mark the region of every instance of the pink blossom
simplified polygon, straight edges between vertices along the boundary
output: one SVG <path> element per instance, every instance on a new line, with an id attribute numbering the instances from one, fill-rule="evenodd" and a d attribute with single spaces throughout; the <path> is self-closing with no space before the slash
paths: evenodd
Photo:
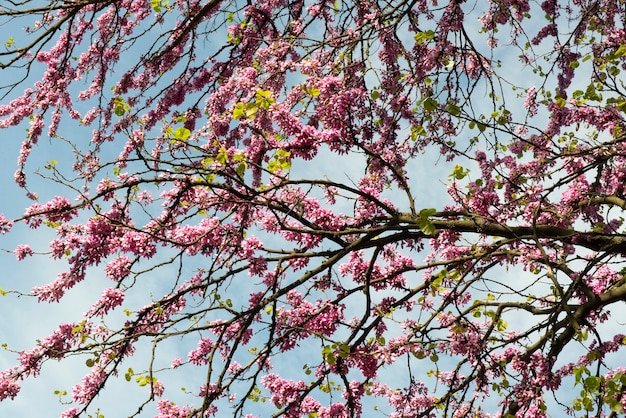
<path id="1" fill-rule="evenodd" d="M 105 273 L 111 280 L 118 281 L 126 277 L 130 274 L 131 270 L 130 270 L 132 263 L 128 256 L 122 255 L 109 262 L 105 268 Z"/>
<path id="2" fill-rule="evenodd" d="M 158 380 L 154 382 L 153 381 L 151 388 L 151 390 L 154 395 L 155 396 L 160 397 L 163 395 L 165 388 L 163 383 L 159 380 Z"/>
<path id="3" fill-rule="evenodd" d="M 74 218 L 77 214 L 77 210 L 73 208 L 68 198 L 57 196 L 54 199 L 43 205 L 36 203 L 30 206 L 26 211 L 26 223 L 33 228 L 40 226 L 44 218 L 51 222 L 66 222 Z"/>
<path id="4" fill-rule="evenodd" d="M 214 350 L 214 345 L 211 339 L 207 338 L 202 338 L 198 344 L 198 348 L 189 352 L 188 357 L 189 360 L 192 364 L 199 365 L 207 364 L 209 360 L 209 357 Z"/>
<path id="5" fill-rule="evenodd" d="M 125 294 L 121 289 L 113 288 L 106 288 L 102 293 L 102 295 L 98 301 L 92 305 L 90 309 L 87 314 L 88 316 L 95 315 L 105 315 L 112 309 L 122 304 L 124 300 Z"/>
<path id="6" fill-rule="evenodd" d="M 273 403 L 287 406 L 288 405 L 293 406 L 290 409 L 290 416 L 294 417 L 299 415 L 298 412 L 301 408 L 296 403 L 302 406 L 305 405 L 300 403 L 300 395 L 306 388 L 306 384 L 302 381 L 286 380 L 275 374 L 271 373 L 261 378 L 261 382 L 270 392 L 272 394 L 271 399 Z M 317 411 L 309 411 L 313 413 Z"/>
<path id="7" fill-rule="evenodd" d="M 16 380 L 12 375 L 11 371 L 5 371 L 0 374 L 0 402 L 8 398 L 13 400 L 17 395 L 20 390 L 20 386 L 17 384 Z"/>
<path id="8" fill-rule="evenodd" d="M 83 377 L 82 384 L 75 385 L 72 389 L 72 399 L 76 402 L 82 404 L 87 404 L 96 396 L 104 382 L 106 375 L 105 371 L 98 366 L 95 366 L 89 374 Z"/>
<path id="9" fill-rule="evenodd" d="M 538 110 L 538 105 L 536 101 L 537 94 L 535 85 L 528 89 L 526 93 L 526 97 L 523 103 L 524 108 L 528 110 L 531 117 L 536 115 Z"/>
<path id="10" fill-rule="evenodd" d="M 0 233 L 4 235 L 5 234 L 10 231 L 11 228 L 13 224 L 12 221 L 6 219 L 4 215 L 0 213 Z"/>
<path id="11" fill-rule="evenodd" d="M 171 363 L 170 368 L 174 369 L 179 367 L 181 365 L 182 361 L 182 359 L 180 358 L 174 358 Z"/>
<path id="12" fill-rule="evenodd" d="M 29 256 L 33 255 L 33 251 L 32 250 L 28 244 L 24 244 L 22 245 L 18 245 L 14 251 L 15 254 L 18 261 L 24 260 L 27 256 Z"/>
<path id="13" fill-rule="evenodd" d="M 60 417 L 63 418 L 77 418 L 78 416 L 78 408 L 70 408 L 62 413 Z"/>
<path id="14" fill-rule="evenodd" d="M 157 403 L 157 409 L 159 413 L 155 418 L 189 418 L 190 412 L 195 409 L 191 406 L 179 406 L 172 402 L 167 400 L 159 400 Z"/>

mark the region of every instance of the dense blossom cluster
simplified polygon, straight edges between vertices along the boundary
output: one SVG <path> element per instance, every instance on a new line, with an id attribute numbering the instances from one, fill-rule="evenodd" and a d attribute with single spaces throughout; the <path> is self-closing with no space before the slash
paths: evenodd
<path id="1" fill-rule="evenodd" d="M 33 349 L 5 347 L 16 355 L 16 365 L 0 373 L 0 401 L 15 399 L 25 378 L 43 379 L 45 362 L 84 356 L 88 371 L 62 401 L 64 418 L 100 415 L 100 398 L 112 385 L 137 384 L 146 397 L 118 414 L 181 418 L 217 416 L 357 417 L 379 412 L 393 418 L 424 416 L 544 417 L 561 413 L 607 416 L 624 413 L 626 370 L 613 364 L 626 344 L 614 312 L 626 298 L 624 211 L 626 207 L 626 92 L 619 78 L 626 65 L 625 5 L 620 1 L 448 1 L 317 1 L 124 0 L 113 2 L 50 2 L 50 8 L 19 9 L 16 5 L 0 9 L 0 22 L 27 19 L 25 40 L 7 40 L 1 67 L 25 67 L 38 77 L 23 89 L 8 85 L 0 111 L 0 129 L 24 125 L 27 132 L 17 159 L 16 182 L 34 202 L 21 216 L 0 215 L 0 236 L 18 234 L 20 222 L 34 231 L 55 230 L 47 255 L 67 267 L 28 290 L 0 291 L 6 297 L 28 293 L 40 302 L 61 303 L 87 281 L 93 304 L 38 340 Z M 34 182 L 27 174 L 45 135 L 56 145 L 70 143 L 73 161 L 48 161 Z M 8 249 L 19 262 L 28 263 L 47 252 L 38 241 Z M 168 380 L 179 373 L 188 382 L 181 392 Z M 63 193 L 38 186 L 39 180 L 63 187 Z M 171 342 L 185 350 L 171 355 L 163 349 Z M 572 384 L 577 392 L 564 399 L 561 389 Z"/>

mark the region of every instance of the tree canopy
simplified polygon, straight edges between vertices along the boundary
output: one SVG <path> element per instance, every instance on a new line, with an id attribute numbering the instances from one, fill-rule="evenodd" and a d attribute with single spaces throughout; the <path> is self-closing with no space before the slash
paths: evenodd
<path id="1" fill-rule="evenodd" d="M 23 264 L 52 259 L 65 266 L 55 278 L 43 268 L 33 289 L 2 280 L 2 305 L 16 309 L 33 299 L 43 308 L 23 316 L 46 315 L 46 306 L 66 303 L 61 322 L 25 347 L 1 340 L 14 365 L 0 373 L 0 401 L 11 402 L 31 379 L 45 386 L 56 361 L 81 373 L 70 388 L 49 387 L 50 398 L 61 402 L 62 417 L 155 416 L 164 418 L 217 416 L 354 417 L 480 417 L 615 416 L 626 412 L 623 318 L 626 295 L 626 192 L 626 89 L 620 73 L 626 69 L 626 4 L 618 0 L 532 1 L 221 0 L 12 0 L 0 6 L 2 24 L 0 127 L 11 133 L 3 141 L 22 141 L 13 179 L 33 203 L 21 209 L 2 203 L 0 244 Z M 87 311 L 73 310 L 67 300 L 79 291 L 89 296 Z M 121 391 L 140 394 L 113 404 L 105 396 Z M 41 150 L 51 146 L 59 153 L 52 160 Z M 8 238 L 30 240 L 7 249 Z"/>

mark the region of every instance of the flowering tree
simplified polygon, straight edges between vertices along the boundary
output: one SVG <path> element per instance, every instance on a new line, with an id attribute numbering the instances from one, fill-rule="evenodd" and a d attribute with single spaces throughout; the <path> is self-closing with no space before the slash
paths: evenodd
<path id="1" fill-rule="evenodd" d="M 617 0 L 448 2 L 426 1 L 142 0 L 4 1 L 0 19 L 9 34 L 0 53 L 3 81 L 0 127 L 28 126 L 14 179 L 35 202 L 19 216 L 0 216 L 0 231 L 8 237 L 22 224 L 37 231 L 55 230 L 55 238 L 44 249 L 28 242 L 11 249 L 24 264 L 43 256 L 63 261 L 67 269 L 33 289 L 2 289 L 5 298 L 33 296 L 42 304 L 63 303 L 79 283 L 92 281 L 96 294 L 88 312 L 66 312 L 67 320 L 28 348 L 3 345 L 16 356 L 16 365 L 0 374 L 0 401 L 16 398 L 25 379 L 46 379 L 47 363 L 81 358 L 87 373 L 69 389 L 55 392 L 67 406 L 62 417 L 102 416 L 98 397 L 117 385 L 141 386 L 144 395 L 117 416 L 201 417 L 214 415 L 311 417 L 530 416 L 557 414 L 612 416 L 626 412 L 626 371 L 616 360 L 626 342 L 618 315 L 626 296 L 624 217 L 626 170 L 624 119 L 626 91 L 620 75 L 626 64 L 626 5 Z M 65 161 L 34 162 L 40 137 L 72 150 Z M 172 343 L 187 348 L 184 356 L 169 357 L 163 348 Z M 110 280 L 104 287 L 92 277 L 100 271 Z M 168 381 L 184 375 L 185 391 Z"/>

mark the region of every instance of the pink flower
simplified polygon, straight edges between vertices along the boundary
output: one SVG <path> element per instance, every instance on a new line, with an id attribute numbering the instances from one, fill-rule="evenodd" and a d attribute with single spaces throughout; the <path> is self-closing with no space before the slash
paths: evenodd
<path id="1" fill-rule="evenodd" d="M 159 414 L 154 418 L 184 418 L 189 417 L 191 412 L 194 408 L 191 406 L 178 406 L 174 403 L 170 401 L 166 400 L 160 400 L 157 402 L 157 406 Z"/>
<path id="2" fill-rule="evenodd" d="M 18 245 L 14 251 L 15 254 L 18 261 L 24 260 L 27 256 L 29 256 L 33 255 L 33 251 L 32 250 L 28 244 L 24 244 L 22 245 Z"/>
<path id="3" fill-rule="evenodd" d="M 16 382 L 12 375 L 11 371 L 5 371 L 0 374 L 0 402 L 7 398 L 14 399 L 17 395 L 20 390 L 20 386 Z"/>
<path id="4" fill-rule="evenodd" d="M 160 380 L 156 380 L 158 381 L 153 382 L 151 389 L 153 394 L 158 397 L 160 397 L 163 395 L 165 388 L 163 384 Z"/>
<path id="5" fill-rule="evenodd" d="M 11 228 L 13 224 L 12 221 L 6 219 L 4 215 L 0 213 L 0 233 L 4 235 L 5 234 L 10 231 Z"/>
<path id="6" fill-rule="evenodd" d="M 105 315 L 112 309 L 122 304 L 124 300 L 125 294 L 122 290 L 115 288 L 108 288 L 103 291 L 100 299 L 95 303 L 92 306 L 87 315 Z"/>
<path id="7" fill-rule="evenodd" d="M 299 402 L 301 393 L 303 393 L 306 389 L 306 384 L 302 381 L 285 380 L 276 374 L 271 373 L 261 378 L 261 382 L 272 394 L 271 399 L 273 403 L 285 406 L 290 405 L 297 410 L 297 406 L 292 404 Z M 292 416 L 296 416 L 296 413 L 294 409 Z"/>
<path id="8" fill-rule="evenodd" d="M 78 417 L 78 408 L 72 408 L 65 411 L 61 414 L 60 418 L 74 418 Z"/>
<path id="9" fill-rule="evenodd" d="M 105 272 L 106 276 L 113 280 L 118 281 L 126 277 L 130 274 L 130 268 L 132 264 L 128 256 L 123 255 L 117 258 L 116 258 L 110 262 L 105 268 Z"/>
<path id="10" fill-rule="evenodd" d="M 524 108 L 528 110 L 530 116 L 534 116 L 537 114 L 538 106 L 536 100 L 537 94 L 535 85 L 528 89 L 526 93 L 526 97 L 523 103 Z"/>
<path id="11" fill-rule="evenodd" d="M 188 359 L 192 364 L 199 365 L 207 364 L 209 360 L 208 357 L 213 350 L 213 343 L 211 339 L 207 338 L 202 338 L 198 344 L 198 348 L 196 350 L 192 350 L 188 355 Z"/>
<path id="12" fill-rule="evenodd" d="M 174 358 L 171 363 L 170 368 L 174 369 L 179 367 L 182 363 L 182 359 L 180 358 Z"/>
<path id="13" fill-rule="evenodd" d="M 82 384 L 75 385 L 72 390 L 72 397 L 75 402 L 82 404 L 87 404 L 96 396 L 104 383 L 106 376 L 105 371 L 98 366 L 95 366 L 89 374 L 83 377 Z"/>
<path id="14" fill-rule="evenodd" d="M 30 206 L 26 211 L 26 223 L 32 228 L 36 228 L 40 226 L 45 218 L 46 219 L 51 222 L 67 222 L 74 218 L 77 214 L 77 210 L 72 208 L 71 202 L 65 197 L 56 196 L 55 198 L 45 204 L 36 203 Z"/>

